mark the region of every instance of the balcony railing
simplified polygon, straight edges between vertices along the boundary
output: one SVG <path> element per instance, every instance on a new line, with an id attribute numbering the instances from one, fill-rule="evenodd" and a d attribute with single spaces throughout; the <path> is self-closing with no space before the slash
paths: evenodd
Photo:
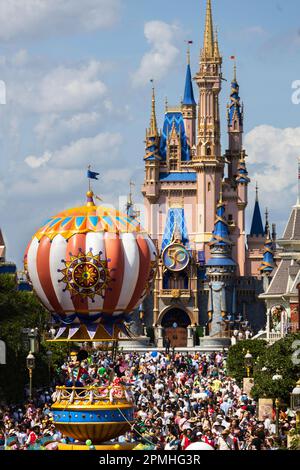
<path id="1" fill-rule="evenodd" d="M 84 387 L 67 387 L 63 386 L 57 387 L 55 392 L 52 397 L 55 405 L 93 405 L 97 404 L 101 405 L 116 404 L 133 403 L 133 396 L 130 387 L 110 385 L 109 386 L 95 387 L 96 386 Z"/>
<path id="2" fill-rule="evenodd" d="M 191 290 L 189 289 L 177 289 L 173 288 L 175 289 L 162 289 L 160 292 L 160 296 L 163 298 L 174 298 L 190 299 L 191 295 Z"/>

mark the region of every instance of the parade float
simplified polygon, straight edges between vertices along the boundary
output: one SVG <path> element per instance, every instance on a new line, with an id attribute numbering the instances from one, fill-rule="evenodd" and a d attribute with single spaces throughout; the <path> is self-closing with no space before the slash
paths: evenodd
<path id="1" fill-rule="evenodd" d="M 34 236 L 26 251 L 24 260 L 25 268 L 34 290 L 42 303 L 51 314 L 56 326 L 56 335 L 52 341 L 91 344 L 98 343 L 98 348 L 115 352 L 118 342 L 130 334 L 126 324 L 130 319 L 130 315 L 141 303 L 149 291 L 155 274 L 157 253 L 154 245 L 148 234 L 143 231 L 138 221 L 114 209 L 94 205 L 93 191 L 88 191 L 86 206 L 70 209 L 50 218 Z M 120 445 L 108 442 L 129 430 L 134 421 L 134 404 L 129 386 L 117 377 L 106 386 L 83 386 L 75 380 L 56 388 L 52 408 L 54 425 L 66 436 L 74 440 L 75 444 L 60 444 L 59 449 L 84 449 L 87 441 L 97 448 L 106 449 L 119 449 Z M 82 349 L 74 358 L 74 369 L 80 366 Z"/>

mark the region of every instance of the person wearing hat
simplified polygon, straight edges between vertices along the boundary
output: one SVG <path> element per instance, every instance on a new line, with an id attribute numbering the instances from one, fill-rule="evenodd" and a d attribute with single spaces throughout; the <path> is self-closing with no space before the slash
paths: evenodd
<path id="1" fill-rule="evenodd" d="M 217 441 L 217 449 L 221 451 L 232 450 L 231 443 L 230 434 L 230 430 L 228 429 L 224 429 L 219 437 Z"/>

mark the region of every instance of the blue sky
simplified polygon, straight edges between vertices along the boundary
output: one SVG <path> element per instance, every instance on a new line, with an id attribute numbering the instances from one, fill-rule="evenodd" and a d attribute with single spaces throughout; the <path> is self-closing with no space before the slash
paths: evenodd
<path id="1" fill-rule="evenodd" d="M 49 216 L 82 202 L 86 186 L 85 169 L 88 163 L 101 172 L 102 178 L 95 188 L 104 198 L 105 203 L 118 204 L 119 196 L 127 195 L 129 178 L 136 180 L 136 199 L 141 200 L 139 189 L 143 179 L 144 133 L 149 120 L 150 100 L 150 78 L 155 78 L 158 118 L 161 127 L 166 95 L 170 104 L 178 104 L 183 93 L 186 61 L 185 40 L 192 39 L 192 70 L 196 73 L 203 34 L 205 0 L 88 0 L 84 1 L 41 0 L 37 9 L 34 0 L 6 0 L 0 10 L 0 79 L 6 83 L 6 104 L 0 106 L 0 224 L 8 246 L 8 257 L 21 265 L 22 254 L 32 234 Z M 248 155 L 248 166 L 252 180 L 247 217 L 249 222 L 253 205 L 255 181 L 259 182 L 262 211 L 267 205 L 280 234 L 296 197 L 297 173 L 297 158 L 300 154 L 300 106 L 292 103 L 292 83 L 300 78 L 300 3 L 296 0 L 257 0 L 238 2 L 226 0 L 213 0 L 214 21 L 218 25 L 220 48 L 224 58 L 224 76 L 230 81 L 224 82 L 221 99 L 222 109 L 223 152 L 227 148 L 225 115 L 232 74 L 231 54 L 237 56 L 241 98 L 245 104 L 245 145 Z"/>

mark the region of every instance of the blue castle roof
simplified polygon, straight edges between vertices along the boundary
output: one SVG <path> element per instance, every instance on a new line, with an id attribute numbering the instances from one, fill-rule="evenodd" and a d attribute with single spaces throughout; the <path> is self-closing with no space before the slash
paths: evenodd
<path id="1" fill-rule="evenodd" d="M 228 224 L 225 218 L 225 203 L 221 200 L 217 206 L 217 217 L 216 217 L 214 229 L 212 233 L 212 239 L 210 243 L 212 258 L 208 261 L 207 266 L 236 266 L 236 264 L 231 258 L 231 251 L 232 243 L 230 239 L 230 236 Z"/>
<path id="2" fill-rule="evenodd" d="M 238 166 L 236 179 L 237 183 L 243 183 L 247 184 L 250 182 L 250 178 L 248 176 L 248 172 L 246 166 L 245 160 L 243 159 L 241 159 Z"/>
<path id="3" fill-rule="evenodd" d="M 273 242 L 271 239 L 269 229 L 267 235 L 264 250 L 263 260 L 260 267 L 260 270 L 262 273 L 269 274 L 273 272 L 275 266 L 274 259 L 273 246 Z"/>
<path id="4" fill-rule="evenodd" d="M 255 203 L 254 211 L 250 233 L 251 236 L 263 236 L 265 235 L 265 231 L 263 225 L 260 208 L 258 198 Z"/>
<path id="5" fill-rule="evenodd" d="M 196 105 L 196 102 L 194 96 L 192 80 L 191 69 L 189 63 L 187 66 L 186 78 L 184 95 L 183 104 L 186 105 Z"/>
<path id="6" fill-rule="evenodd" d="M 234 116 L 236 115 L 238 117 L 240 125 L 244 124 L 243 123 L 243 116 L 239 93 L 239 86 L 237 82 L 236 78 L 234 78 L 231 84 L 231 92 L 230 99 L 231 99 L 228 112 L 228 117 L 229 125 L 232 125 Z"/>
<path id="7" fill-rule="evenodd" d="M 161 160 L 161 158 L 158 153 L 157 138 L 156 136 L 150 136 L 152 137 L 148 137 L 146 143 L 146 155 L 145 159 L 146 161 Z"/>
<path id="8" fill-rule="evenodd" d="M 170 173 L 160 173 L 160 179 L 161 181 L 174 182 L 196 182 L 197 180 L 197 176 L 196 172 L 172 172 Z"/>
<path id="9" fill-rule="evenodd" d="M 174 123 L 177 134 L 179 134 L 181 140 L 182 156 L 182 161 L 188 161 L 191 159 L 191 155 L 189 145 L 188 145 L 182 113 L 178 111 L 179 112 L 167 112 L 165 115 L 164 125 L 160 142 L 160 147 L 159 152 L 163 160 L 166 160 L 167 150 L 167 144 L 168 136 L 171 132 Z"/>

